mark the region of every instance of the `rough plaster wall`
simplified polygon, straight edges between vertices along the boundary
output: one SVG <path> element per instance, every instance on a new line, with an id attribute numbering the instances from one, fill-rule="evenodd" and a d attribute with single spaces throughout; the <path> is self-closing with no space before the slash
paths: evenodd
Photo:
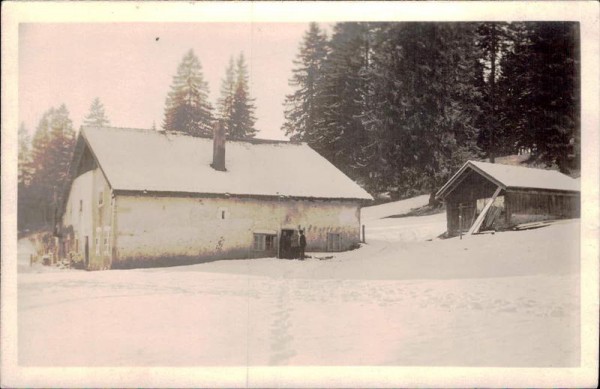
<path id="1" fill-rule="evenodd" d="M 346 250 L 359 242 L 359 208 L 357 203 L 333 201 L 266 200 L 231 198 L 187 198 L 140 196 L 119 196 L 117 198 L 117 213 L 118 233 L 116 240 L 118 261 L 145 260 L 164 257 L 221 258 L 245 258 L 265 255 L 253 251 L 253 232 L 271 231 L 278 234 L 282 228 L 296 229 L 299 227 L 305 229 L 307 240 L 307 251 L 326 251 L 327 232 L 340 233 L 342 241 L 342 249 Z M 225 211 L 225 220 L 221 219 L 221 211 Z"/>
<path id="2" fill-rule="evenodd" d="M 91 201 L 93 190 L 94 175 L 93 171 L 89 171 L 74 179 L 69 194 L 69 198 L 67 203 L 63 220 L 64 227 L 72 226 L 75 238 L 79 239 L 79 253 L 83 255 L 85 236 L 89 236 L 92 240 L 93 227 L 92 214 L 92 206 Z M 81 213 L 79 210 L 80 200 L 83 200 Z"/>
<path id="3" fill-rule="evenodd" d="M 94 173 L 92 197 L 93 201 L 92 205 L 93 225 L 93 240 L 90 244 L 90 258 L 89 269 L 106 269 L 110 267 L 111 261 L 111 251 L 110 242 L 107 251 L 104 242 L 105 238 L 112 242 L 112 217 L 111 190 L 101 170 L 95 168 Z M 102 196 L 102 206 L 99 205 L 100 196 Z M 97 241 L 100 247 L 95 246 Z"/>
<path id="4" fill-rule="evenodd" d="M 107 230 L 111 241 L 111 224 L 112 220 L 111 197 L 110 188 L 101 170 L 95 169 L 78 176 L 72 183 L 63 223 L 64 227 L 72 226 L 75 238 L 79 239 L 78 253 L 83 259 L 85 247 L 85 237 L 88 236 L 89 248 L 89 269 L 95 269 L 109 268 L 111 255 L 104 250 L 103 241 Z M 100 192 L 102 192 L 103 200 L 103 205 L 99 207 L 99 200 Z M 96 254 L 96 236 L 100 246 L 99 254 Z M 83 200 L 81 213 L 79 209 L 80 199 Z M 75 249 L 74 242 L 71 242 L 71 251 Z"/>

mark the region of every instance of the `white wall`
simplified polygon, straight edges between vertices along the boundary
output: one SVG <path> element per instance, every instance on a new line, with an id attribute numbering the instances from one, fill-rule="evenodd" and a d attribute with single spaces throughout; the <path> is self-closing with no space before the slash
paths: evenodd
<path id="1" fill-rule="evenodd" d="M 92 209 L 92 204 L 94 175 L 94 171 L 89 171 L 74 179 L 71 188 L 63 220 L 63 226 L 73 226 L 74 237 L 79 239 L 79 253 L 83 252 L 84 237 L 88 236 L 92 239 L 93 230 Z M 82 207 L 80 212 L 80 200 Z"/>
<path id="2" fill-rule="evenodd" d="M 73 227 L 73 239 L 68 242 L 67 252 L 76 252 L 80 258 L 84 258 L 85 239 L 87 235 L 89 244 L 89 254 L 88 269 L 101 269 L 110 267 L 112 252 L 112 215 L 111 190 L 101 170 L 97 168 L 75 178 L 71 187 L 63 218 L 63 227 Z M 107 251 L 104 243 L 104 238 L 108 235 L 110 245 Z M 100 195 L 102 195 L 102 205 L 100 205 Z M 75 245 L 75 239 L 79 241 Z"/>
<path id="3" fill-rule="evenodd" d="M 307 251 L 326 251 L 327 232 L 340 233 L 342 240 L 342 249 L 348 249 L 359 242 L 359 207 L 357 202 L 292 200 L 263 200 L 248 198 L 208 198 L 131 196 L 117 195 L 116 247 L 117 251 L 113 266 L 120 261 L 123 266 L 135 266 L 134 262 L 154 261 L 169 258 L 183 262 L 196 262 L 203 258 L 245 258 L 265 255 L 253 250 L 253 232 L 272 231 L 277 234 L 283 228 L 304 229 L 307 239 Z M 226 218 L 221 220 L 221 211 L 225 211 Z"/>

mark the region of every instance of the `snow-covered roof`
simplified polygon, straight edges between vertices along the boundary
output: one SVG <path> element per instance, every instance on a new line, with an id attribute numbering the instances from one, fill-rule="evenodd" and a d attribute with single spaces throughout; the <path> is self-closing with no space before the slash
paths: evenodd
<path id="1" fill-rule="evenodd" d="M 152 130 L 113 128 L 84 127 L 81 132 L 112 188 L 118 191 L 136 191 L 267 196 L 278 196 L 373 200 L 368 193 L 306 144 L 274 141 L 226 141 L 226 172 L 218 171 L 210 166 L 213 156 L 213 140 L 209 138 L 199 138 L 181 134 L 163 133 Z"/>
<path id="2" fill-rule="evenodd" d="M 579 181 L 557 171 L 531 168 L 475 161 L 467 161 L 451 179 L 437 192 L 436 196 L 442 198 L 452 191 L 453 185 L 466 170 L 470 169 L 474 170 L 504 189 L 511 188 L 518 188 L 550 190 L 576 192 L 580 192 L 580 185 Z"/>

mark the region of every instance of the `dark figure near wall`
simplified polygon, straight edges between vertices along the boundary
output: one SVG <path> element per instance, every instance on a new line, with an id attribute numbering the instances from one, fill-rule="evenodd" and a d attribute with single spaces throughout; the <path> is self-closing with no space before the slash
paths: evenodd
<path id="1" fill-rule="evenodd" d="M 299 238 L 300 260 L 304 260 L 305 259 L 305 255 L 306 239 L 303 231 L 301 230 L 299 231 L 300 235 Z"/>

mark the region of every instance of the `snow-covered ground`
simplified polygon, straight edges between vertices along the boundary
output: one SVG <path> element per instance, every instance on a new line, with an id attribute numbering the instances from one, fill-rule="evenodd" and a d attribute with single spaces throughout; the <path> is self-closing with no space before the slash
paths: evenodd
<path id="1" fill-rule="evenodd" d="M 411 200 L 364 209 L 362 220 L 367 226 L 367 244 L 356 250 L 338 254 L 327 260 L 288 261 L 269 258 L 250 260 L 227 260 L 182 267 L 92 272 L 50 269 L 39 265 L 29 266 L 30 245 L 26 239 L 19 242 L 18 307 L 18 340 L 19 364 L 29 366 L 96 366 L 335 365 L 514 366 L 551 367 L 580 365 L 579 221 L 572 221 L 535 230 L 480 235 L 463 239 L 429 240 L 445 231 L 444 213 L 429 216 L 382 219 L 385 215 L 398 215 L 428 202 L 423 196 Z"/>

